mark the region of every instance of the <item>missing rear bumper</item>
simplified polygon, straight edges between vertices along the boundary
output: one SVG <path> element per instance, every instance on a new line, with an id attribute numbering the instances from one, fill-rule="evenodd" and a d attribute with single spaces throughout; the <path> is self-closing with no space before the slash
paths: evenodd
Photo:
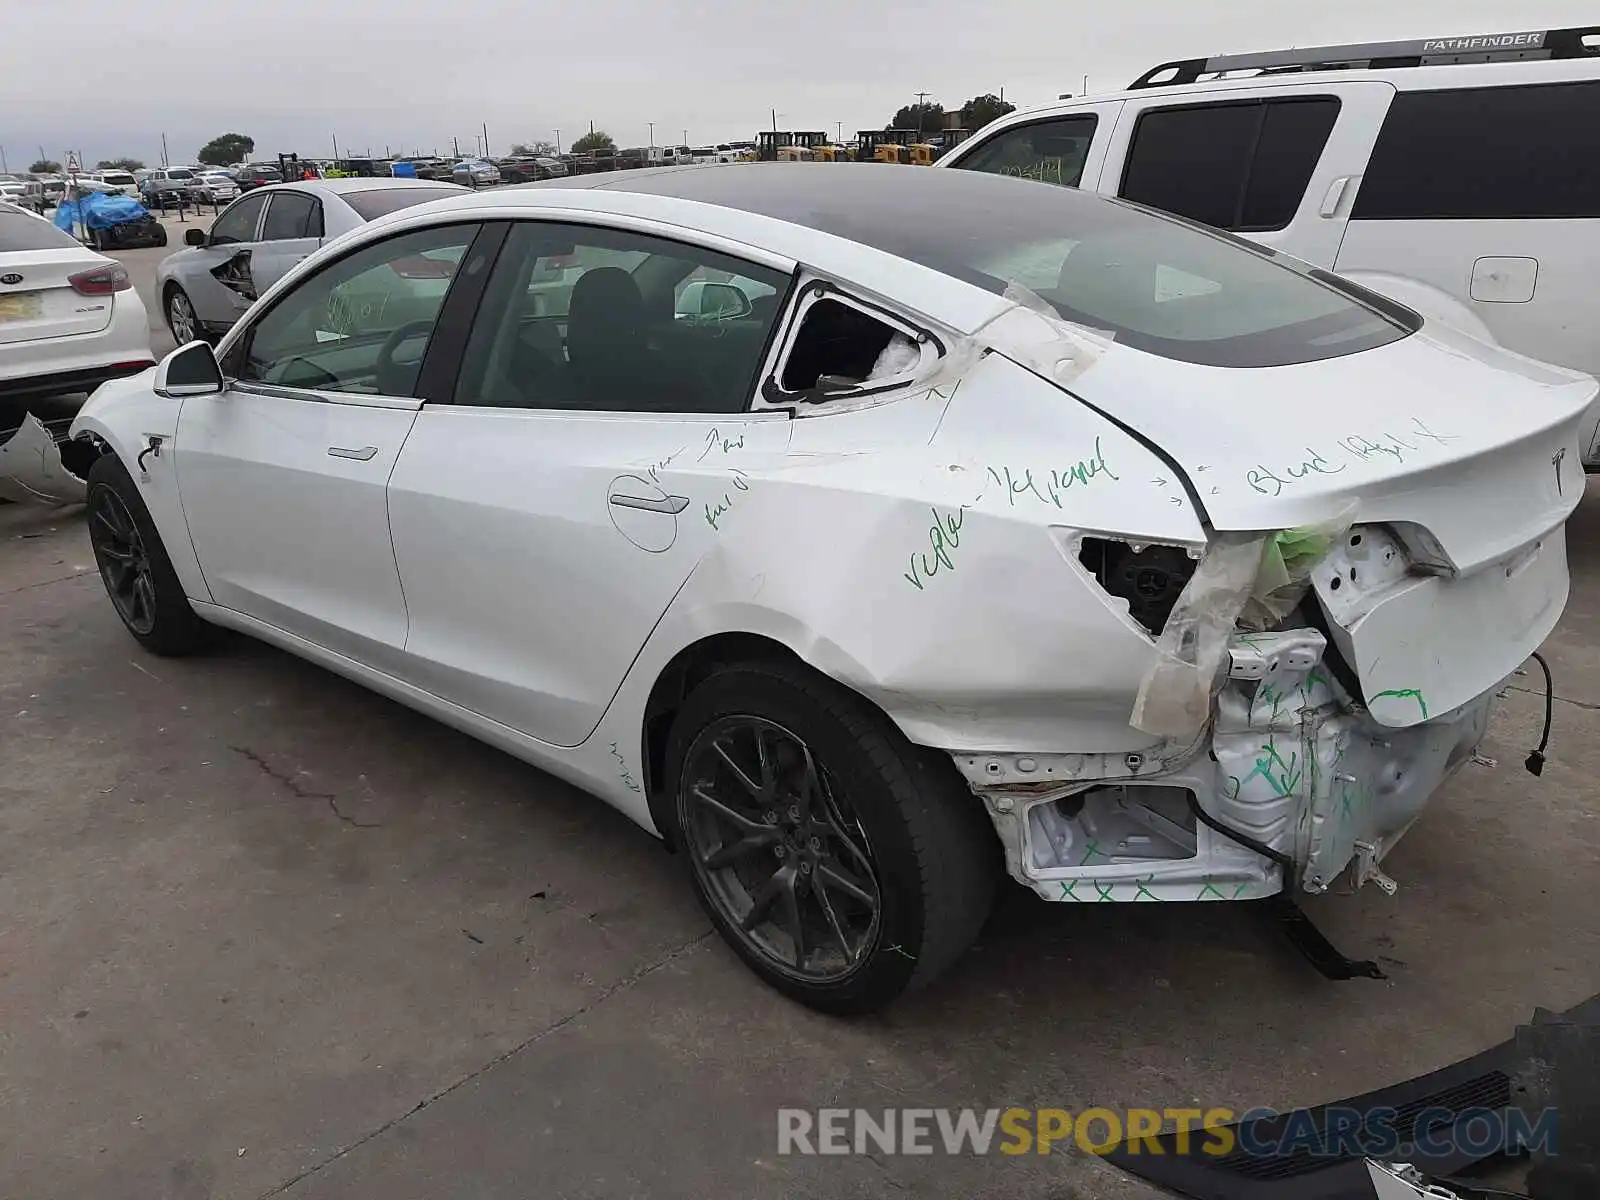
<path id="1" fill-rule="evenodd" d="M 1134 754 L 984 754 L 954 756 L 976 794 L 982 798 L 1001 838 L 1012 876 L 1050 901 L 1255 900 L 1282 892 L 1287 878 L 1312 894 L 1323 892 L 1348 868 L 1357 887 L 1371 880 L 1388 892 L 1392 882 L 1379 866 L 1443 781 L 1471 759 L 1486 730 L 1494 692 L 1405 730 L 1381 726 L 1335 679 L 1324 662 L 1328 642 L 1317 629 L 1301 628 L 1273 633 L 1233 635 L 1228 644 L 1228 671 L 1205 732 L 1187 745 L 1166 741 Z"/>
<path id="2" fill-rule="evenodd" d="M 25 415 L 22 426 L 0 443 L 0 499 L 59 506 L 83 503 L 86 498 L 86 482 L 63 464 L 61 447 L 50 428 L 32 413 Z"/>

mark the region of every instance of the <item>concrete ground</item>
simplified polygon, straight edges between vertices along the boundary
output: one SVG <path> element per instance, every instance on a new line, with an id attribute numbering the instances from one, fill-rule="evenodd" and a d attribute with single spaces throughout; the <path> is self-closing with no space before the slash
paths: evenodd
<path id="1" fill-rule="evenodd" d="M 1307 907 L 1343 949 L 1382 956 L 1389 980 L 1324 983 L 1244 905 L 1066 906 L 1010 889 L 980 943 L 944 980 L 877 1018 L 841 1022 L 807 1013 L 760 986 L 711 933 L 676 862 L 636 827 L 570 787 L 281 652 L 238 639 L 207 659 L 168 662 L 141 653 L 105 599 L 77 513 L 0 505 L 0 1192 L 33 1200 L 109 1196 L 396 1200 L 448 1197 L 877 1196 L 889 1191 L 1087 1200 L 1151 1197 L 1147 1187 L 1076 1151 L 1018 1158 L 778 1158 L 778 1107 L 1289 1106 L 1333 1100 L 1422 1072 L 1504 1039 L 1539 1004 L 1563 1009 L 1600 990 L 1600 798 L 1600 491 L 1570 525 L 1574 595 L 1548 650 L 1560 695 L 1550 764 L 1539 781 L 1521 770 L 1543 716 L 1539 680 L 1520 679 L 1498 709 L 1485 755 L 1449 784 L 1386 864 L 1402 891 L 1319 898 Z M 161 252 L 124 255 L 143 278 Z"/>

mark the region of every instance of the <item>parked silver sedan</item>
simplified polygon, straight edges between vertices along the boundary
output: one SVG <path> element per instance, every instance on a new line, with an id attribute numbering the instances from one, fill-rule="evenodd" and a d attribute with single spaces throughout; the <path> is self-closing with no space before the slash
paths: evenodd
<path id="1" fill-rule="evenodd" d="M 212 338 L 227 331 L 262 291 L 327 241 L 382 215 L 466 190 L 452 183 L 391 178 L 353 178 L 299 182 L 265 187 L 246 192 L 219 214 L 208 232 L 194 226 L 186 231 L 187 248 L 165 258 L 157 268 L 157 288 L 167 323 L 179 345 L 200 338 Z"/>
<path id="2" fill-rule="evenodd" d="M 241 191 L 236 181 L 228 174 L 221 170 L 203 172 L 196 176 L 191 192 L 195 197 L 208 203 L 227 203 L 241 196 Z"/>

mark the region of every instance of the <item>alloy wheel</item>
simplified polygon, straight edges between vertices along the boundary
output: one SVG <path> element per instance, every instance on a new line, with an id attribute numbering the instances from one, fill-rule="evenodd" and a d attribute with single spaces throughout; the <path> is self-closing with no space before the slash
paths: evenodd
<path id="1" fill-rule="evenodd" d="M 197 339 L 196 322 L 192 306 L 184 293 L 176 290 L 168 299 L 168 319 L 175 339 L 181 346 Z"/>
<path id="2" fill-rule="evenodd" d="M 126 504 L 112 489 L 103 486 L 94 489 L 89 502 L 89 523 L 91 543 L 103 581 L 117 611 L 130 630 L 142 636 L 152 632 L 156 619 L 156 592 L 152 566 L 142 538 Z"/>
<path id="3" fill-rule="evenodd" d="M 881 928 L 882 904 L 877 868 L 864 830 L 833 779 L 801 738 L 777 723 L 751 715 L 725 716 L 705 727 L 686 752 L 680 779 L 679 812 L 691 865 L 704 890 L 741 941 L 786 974 L 809 983 L 833 982 L 850 975 L 870 957 Z"/>

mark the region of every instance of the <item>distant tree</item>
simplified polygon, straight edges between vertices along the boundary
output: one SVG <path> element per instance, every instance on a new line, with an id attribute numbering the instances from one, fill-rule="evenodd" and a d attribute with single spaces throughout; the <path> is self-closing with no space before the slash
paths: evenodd
<path id="1" fill-rule="evenodd" d="M 29 173 L 59 173 L 62 168 L 60 163 L 53 160 L 41 159 L 34 162 L 29 169 Z"/>
<path id="2" fill-rule="evenodd" d="M 961 128 L 974 131 L 996 119 L 1014 111 L 1016 106 L 992 94 L 983 94 L 968 100 L 960 109 Z"/>
<path id="3" fill-rule="evenodd" d="M 511 148 L 511 154 L 521 156 L 537 156 L 546 157 L 555 155 L 558 151 L 554 142 L 546 140 L 536 140 L 530 143 L 514 143 Z"/>
<path id="4" fill-rule="evenodd" d="M 110 160 L 100 160 L 97 165 L 97 169 L 118 169 L 131 172 L 143 169 L 145 164 L 140 160 L 129 156 Z"/>
<path id="5" fill-rule="evenodd" d="M 888 128 L 895 129 L 913 129 L 930 134 L 942 128 L 944 121 L 945 111 L 942 105 L 935 102 L 908 105 L 898 110 Z"/>
<path id="6" fill-rule="evenodd" d="M 197 153 L 197 159 L 201 164 L 220 166 L 228 166 L 245 159 L 254 152 L 255 144 L 253 138 L 237 133 L 226 133 L 213 139 L 202 147 Z"/>
<path id="7" fill-rule="evenodd" d="M 583 135 L 574 141 L 571 148 L 574 153 L 584 153 L 602 149 L 615 149 L 616 142 L 609 134 L 602 130 L 595 130 Z"/>

